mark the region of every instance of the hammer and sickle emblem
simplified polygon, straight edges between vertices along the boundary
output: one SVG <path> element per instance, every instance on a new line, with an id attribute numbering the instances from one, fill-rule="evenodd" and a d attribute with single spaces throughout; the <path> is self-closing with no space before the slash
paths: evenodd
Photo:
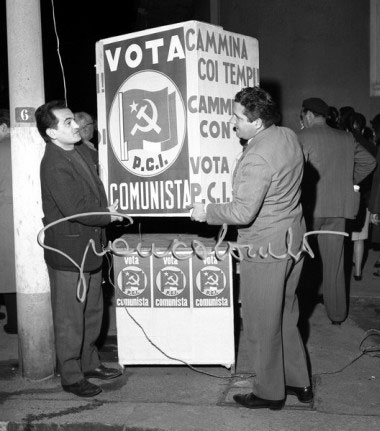
<path id="1" fill-rule="evenodd" d="M 218 285 L 218 275 L 214 273 L 209 276 L 208 277 L 206 283 L 205 281 L 205 285 L 216 286 Z"/>
<path id="2" fill-rule="evenodd" d="M 128 280 L 127 285 L 136 286 L 138 286 L 140 278 L 138 274 L 128 274 Z"/>
<path id="3" fill-rule="evenodd" d="M 140 124 L 136 123 L 132 129 L 131 136 L 135 134 L 137 130 L 144 132 L 149 132 L 153 129 L 158 135 L 161 131 L 161 127 L 157 124 L 158 114 L 157 108 L 155 104 L 149 99 L 142 99 L 149 103 L 152 109 L 152 117 L 149 117 L 145 111 L 148 106 L 147 104 L 143 105 L 136 114 L 136 118 L 139 120 L 141 119 L 145 120 L 146 124 L 145 126 L 141 126 Z"/>
<path id="4" fill-rule="evenodd" d="M 167 285 L 174 286 L 178 286 L 179 279 L 177 274 L 173 274 L 171 275 L 166 277 L 167 282 L 166 283 Z"/>

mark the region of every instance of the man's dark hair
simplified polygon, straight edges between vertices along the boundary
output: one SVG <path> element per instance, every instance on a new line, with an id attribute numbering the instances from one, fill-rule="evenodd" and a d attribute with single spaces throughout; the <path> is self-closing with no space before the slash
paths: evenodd
<path id="1" fill-rule="evenodd" d="M 262 121 L 265 128 L 269 127 L 279 120 L 279 114 L 276 103 L 272 99 L 271 95 L 264 90 L 258 87 L 245 87 L 235 95 L 234 101 L 241 104 L 244 108 L 244 113 L 251 123 L 259 118 L 262 120 Z"/>
<path id="2" fill-rule="evenodd" d="M 372 128 L 377 135 L 380 134 L 380 114 L 378 114 L 370 121 Z"/>
<path id="3" fill-rule="evenodd" d="M 57 124 L 58 124 L 58 120 L 53 111 L 67 108 L 65 100 L 53 100 L 53 101 L 46 103 L 42 105 L 36 110 L 35 115 L 36 122 L 37 128 L 41 136 L 45 142 L 50 142 L 50 137 L 46 133 L 47 128 L 56 128 Z"/>
<path id="4" fill-rule="evenodd" d="M 0 109 L 0 125 L 5 123 L 9 129 L 10 126 L 10 119 L 9 110 L 7 109 Z"/>
<path id="5" fill-rule="evenodd" d="M 337 108 L 333 106 L 329 106 L 329 109 L 328 114 L 326 118 L 326 122 L 330 127 L 334 128 L 338 128 L 339 112 Z"/>
<path id="6" fill-rule="evenodd" d="M 339 109 L 340 116 L 339 123 L 339 128 L 343 130 L 347 130 L 349 126 L 351 119 L 355 112 L 354 108 L 350 106 L 344 106 Z"/>
<path id="7" fill-rule="evenodd" d="M 364 115 L 360 113 L 356 112 L 354 112 L 350 118 L 350 122 L 349 129 L 352 133 L 352 131 L 357 131 L 361 133 L 364 128 L 366 125 L 366 119 Z"/>

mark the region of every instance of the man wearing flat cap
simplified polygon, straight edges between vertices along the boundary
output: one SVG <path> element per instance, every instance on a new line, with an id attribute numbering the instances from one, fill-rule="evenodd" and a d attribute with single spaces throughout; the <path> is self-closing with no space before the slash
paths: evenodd
<path id="1" fill-rule="evenodd" d="M 375 169 L 376 162 L 372 155 L 357 142 L 351 133 L 329 127 L 326 123 L 329 107 L 321 98 L 309 98 L 303 101 L 301 113 L 301 118 L 304 128 L 297 134 L 303 149 L 305 160 L 305 168 L 302 195 L 305 217 L 308 224 L 308 230 L 315 230 L 345 232 L 346 226 L 346 219 L 355 219 L 359 204 L 359 193 L 353 189 L 357 185 Z M 322 274 L 321 292 L 328 317 L 334 325 L 342 323 L 347 318 L 347 297 L 344 272 L 344 236 L 335 234 L 318 234 L 317 238 L 321 260 Z"/>

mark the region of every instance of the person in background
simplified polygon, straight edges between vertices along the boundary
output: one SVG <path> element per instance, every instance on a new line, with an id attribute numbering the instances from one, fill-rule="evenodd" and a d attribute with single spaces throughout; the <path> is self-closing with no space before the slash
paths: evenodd
<path id="1" fill-rule="evenodd" d="M 13 213 L 12 174 L 11 146 L 10 133 L 10 119 L 8 110 L 2 109 L 0 111 L 0 295 L 2 293 L 7 316 L 7 322 L 3 328 L 6 333 L 11 334 L 17 334 L 18 330 L 17 319 L 17 304 L 16 291 L 15 268 L 14 232 Z"/>
<path id="2" fill-rule="evenodd" d="M 358 184 L 373 171 L 376 165 L 374 157 L 359 144 L 355 140 L 351 133 L 329 127 L 326 123 L 326 118 L 329 110 L 328 106 L 322 99 L 313 97 L 303 101 L 301 111 L 305 128 L 298 133 L 298 137 L 304 152 L 305 162 L 305 173 L 302 188 L 303 204 L 308 230 L 346 232 L 346 219 L 355 219 L 358 210 L 360 195 L 354 191 L 354 185 Z M 344 236 L 337 234 L 318 234 L 317 239 L 320 255 L 318 266 L 322 271 L 322 283 L 318 287 L 322 290 L 323 300 L 328 316 L 333 324 L 339 325 L 347 318 L 347 296 L 344 272 Z"/>
<path id="3" fill-rule="evenodd" d="M 374 133 L 372 128 L 368 126 L 365 126 L 362 133 L 365 139 L 370 143 L 373 148 L 373 152 L 374 151 L 376 155 L 378 150 L 375 139 Z"/>
<path id="4" fill-rule="evenodd" d="M 375 171 L 373 177 L 370 196 L 368 208 L 370 213 L 370 222 L 372 226 L 371 240 L 374 248 L 377 249 L 379 248 L 380 240 L 380 151 L 377 151 L 377 166 Z M 374 135 L 375 142 L 379 145 L 380 141 L 380 114 L 377 114 L 370 123 L 372 127 Z M 376 277 L 380 277 L 380 257 L 378 257 L 374 265 L 376 271 L 372 274 Z"/>
<path id="5" fill-rule="evenodd" d="M 360 204 L 358 213 L 355 219 L 350 224 L 351 238 L 353 242 L 353 252 L 354 278 L 357 282 L 362 280 L 363 259 L 365 250 L 365 242 L 368 238 L 369 226 L 369 220 L 370 216 L 368 208 L 371 187 L 373 176 L 373 172 L 358 184 L 360 188 Z M 363 137 L 363 131 L 366 125 L 366 120 L 363 114 L 355 112 L 350 115 L 348 122 L 348 131 L 351 132 L 357 142 L 363 146 L 373 157 L 376 157 L 376 147 Z"/>
<path id="6" fill-rule="evenodd" d="M 224 204 L 211 204 L 193 203 L 191 216 L 192 220 L 215 225 L 224 224 L 235 225 L 238 229 L 238 244 L 252 246 L 251 254 L 246 253 L 240 264 L 240 290 L 243 322 L 249 358 L 256 373 L 253 382 L 253 391 L 248 394 L 238 394 L 233 397 L 238 404 L 251 409 L 266 408 L 277 410 L 284 406 L 286 395 L 296 395 L 301 402 L 312 402 L 313 394 L 307 367 L 305 350 L 297 327 L 299 312 L 296 291 L 304 259 L 293 259 L 287 251 L 288 234 L 292 232 L 292 251 L 295 255 L 300 251 L 305 227 L 300 200 L 300 188 L 303 171 L 303 155 L 295 133 L 290 129 L 274 125 L 279 116 L 275 102 L 267 92 L 257 87 L 243 89 L 235 95 L 232 122 L 238 138 L 248 141 L 233 174 L 233 200 Z M 269 254 L 264 258 L 259 255 L 259 248 L 266 254 L 270 248 L 273 254 L 283 257 L 275 258 Z"/>
<path id="7" fill-rule="evenodd" d="M 104 187 L 96 171 L 87 145 L 77 145 L 80 140 L 79 127 L 72 112 L 63 101 L 51 101 L 40 106 L 35 113 L 36 122 L 39 133 L 46 143 L 45 152 L 40 165 L 42 204 L 44 215 L 43 222 L 45 226 L 69 216 L 86 213 L 86 215 L 58 223 L 45 231 L 45 245 L 68 255 L 77 265 L 81 265 L 87 244 L 92 241 L 97 252 L 101 252 L 105 242 L 104 227 L 116 220 L 122 220 L 121 216 L 110 214 L 116 212 L 118 201 L 108 206 Z M 83 270 L 86 286 L 81 285 L 85 292 L 85 297 L 80 296 L 78 291 L 79 273 L 77 266 L 65 256 L 50 249 L 44 248 L 44 256 L 49 272 L 57 362 L 63 390 L 81 397 L 93 397 L 102 391 L 100 387 L 88 381 L 89 378 L 112 379 L 122 375 L 121 369 L 108 368 L 101 363 L 96 343 L 100 333 L 103 315 L 103 298 L 101 285 L 103 257 L 95 253 L 90 246 L 85 260 Z M 105 214 L 87 214 L 100 212 Z"/>
<path id="8" fill-rule="evenodd" d="M 355 112 L 354 108 L 350 106 L 344 106 L 340 108 L 339 109 L 339 110 L 338 128 L 342 130 L 347 131 L 348 125 L 348 120 L 351 115 Z"/>
<path id="9" fill-rule="evenodd" d="M 339 128 L 339 112 L 337 108 L 333 106 L 329 106 L 329 110 L 328 115 L 326 119 L 326 123 L 331 127 L 336 129 Z"/>
<path id="10" fill-rule="evenodd" d="M 82 111 L 74 113 L 74 118 L 79 127 L 79 132 L 81 139 L 82 143 L 86 145 L 90 148 L 91 152 L 91 157 L 98 168 L 98 151 L 97 147 L 93 141 L 95 136 L 96 128 L 96 121 L 94 117 L 86 112 Z"/>

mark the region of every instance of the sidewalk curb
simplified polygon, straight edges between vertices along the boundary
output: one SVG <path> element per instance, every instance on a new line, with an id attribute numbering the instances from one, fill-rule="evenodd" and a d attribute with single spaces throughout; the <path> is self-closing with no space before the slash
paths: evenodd
<path id="1" fill-rule="evenodd" d="M 151 429 L 153 428 L 130 427 L 126 425 L 110 425 L 99 423 L 93 423 L 89 422 L 60 424 L 38 424 L 11 422 L 0 422 L 0 431 L 166 431 L 161 428 Z"/>

